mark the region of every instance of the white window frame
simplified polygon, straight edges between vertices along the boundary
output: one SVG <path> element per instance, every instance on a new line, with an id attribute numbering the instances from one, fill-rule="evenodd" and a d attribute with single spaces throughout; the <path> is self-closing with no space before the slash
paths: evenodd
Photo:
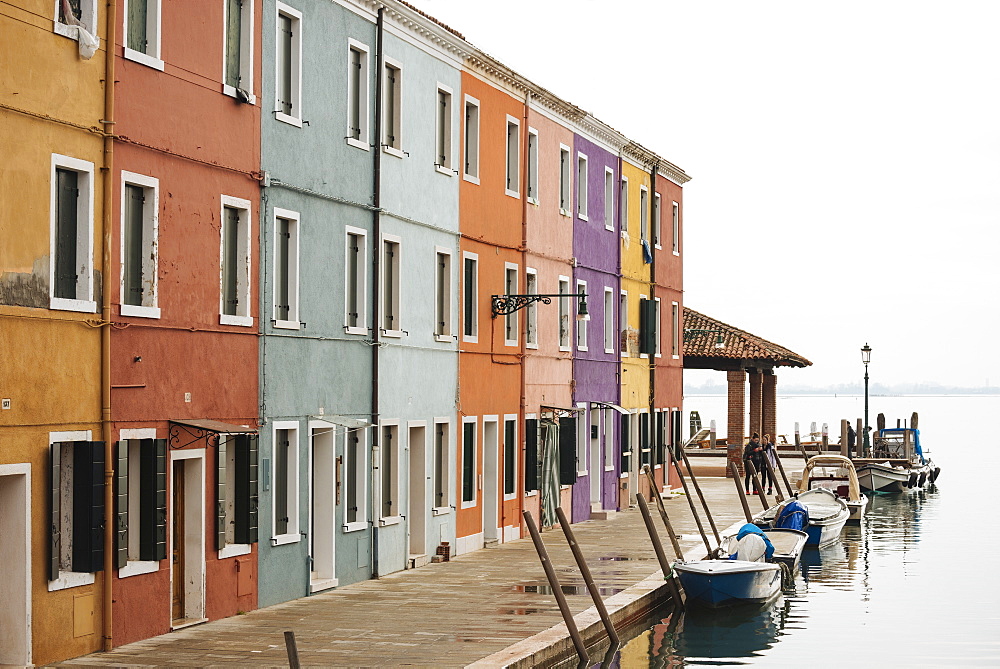
<path id="1" fill-rule="evenodd" d="M 120 315 L 147 318 L 160 318 L 161 312 L 158 306 L 158 240 L 159 204 L 159 181 L 155 178 L 122 170 L 121 175 L 120 257 L 119 288 Z M 142 187 L 147 202 L 143 209 L 143 231 L 142 276 L 144 285 L 149 279 L 150 295 L 148 301 L 144 295 L 143 305 L 130 305 L 125 303 L 125 262 L 126 250 L 125 246 L 126 210 L 126 185 Z"/>
<path id="2" fill-rule="evenodd" d="M 435 291 L 435 309 L 434 326 L 435 340 L 439 342 L 454 342 L 453 285 L 453 250 L 445 247 L 435 246 L 434 251 L 435 269 L 434 273 Z M 438 264 L 443 257 L 446 265 L 443 274 L 439 271 Z M 441 299 L 442 293 L 446 299 Z M 442 287 L 441 281 L 445 282 Z M 439 316 L 443 320 L 438 320 Z"/>
<path id="3" fill-rule="evenodd" d="M 297 543 L 301 540 L 299 529 L 299 483 L 300 479 L 299 470 L 299 437 L 300 425 L 298 421 L 275 421 L 272 425 L 272 438 L 271 467 L 270 478 L 272 482 L 271 487 L 271 545 L 274 546 Z M 277 522 L 274 499 L 277 467 L 277 434 L 278 430 L 287 430 L 289 434 L 289 444 L 286 482 L 288 523 L 286 533 L 278 535 L 273 533 Z"/>
<path id="4" fill-rule="evenodd" d="M 464 180 L 479 185 L 480 181 L 481 110 L 479 99 L 465 94 L 463 109 L 463 162 L 462 171 Z M 470 128 L 469 119 L 469 108 L 475 108 L 475 125 Z"/>
<path id="5" fill-rule="evenodd" d="M 479 319 L 479 274 L 478 253 L 463 252 L 462 273 L 462 331 L 463 341 L 473 343 L 478 343 Z M 468 296 L 466 293 L 466 274 L 467 260 L 473 261 L 475 270 L 473 278 L 473 296 L 471 312 L 472 316 L 471 330 L 472 334 L 466 334 L 466 322 L 465 315 L 467 307 Z"/>
<path id="6" fill-rule="evenodd" d="M 640 241 L 649 241 L 649 191 L 648 187 L 644 185 L 640 185 L 640 200 L 639 204 L 640 214 Z"/>
<path id="7" fill-rule="evenodd" d="M 345 433 L 344 452 L 344 460 L 345 472 L 347 476 L 354 476 L 357 485 L 356 498 L 358 509 L 355 522 L 347 522 L 347 514 L 346 477 L 345 481 L 345 488 L 342 532 L 347 533 L 365 530 L 369 527 L 367 502 L 368 498 L 368 475 L 368 428 L 353 429 Z M 357 435 L 358 442 L 355 453 L 361 455 L 352 460 L 347 440 L 351 438 L 352 433 Z"/>
<path id="8" fill-rule="evenodd" d="M 614 471 L 615 467 L 614 431 L 614 410 L 609 408 L 605 408 L 601 410 L 602 429 L 603 439 L 604 471 L 609 472 Z"/>
<path id="9" fill-rule="evenodd" d="M 680 206 L 678 202 L 672 200 L 672 251 L 675 256 L 680 256 L 680 231 L 679 210 Z"/>
<path id="10" fill-rule="evenodd" d="M 401 278 L 402 268 L 402 238 L 396 235 L 383 234 L 380 243 L 380 268 L 378 280 L 379 294 L 379 327 L 382 335 L 390 337 L 401 337 L 405 334 L 401 326 L 402 319 L 401 310 L 403 302 L 400 293 L 402 282 Z M 385 328 L 387 316 L 384 298 L 386 289 L 385 276 L 387 266 L 386 255 L 386 244 L 395 244 L 396 252 L 393 261 L 394 270 L 392 274 L 393 290 L 393 297 L 392 302 L 394 322 L 394 329 Z"/>
<path id="11" fill-rule="evenodd" d="M 385 526 L 399 524 L 403 518 L 403 507 L 401 498 L 403 490 L 401 481 L 403 457 L 404 450 L 400 442 L 402 438 L 403 431 L 398 420 L 388 420 L 379 422 L 378 458 L 374 464 L 378 465 L 374 479 L 378 496 L 378 526 Z M 386 455 L 386 447 L 384 435 L 386 430 L 394 431 L 394 441 L 391 445 L 390 459 L 394 453 L 395 475 L 390 480 L 391 495 L 395 496 L 393 509 L 395 513 L 388 515 L 383 515 L 384 509 L 384 495 L 382 469 L 381 465 Z"/>
<path id="12" fill-rule="evenodd" d="M 620 357 L 625 358 L 630 357 L 629 348 L 626 344 L 626 338 L 629 327 L 628 320 L 628 291 L 621 288 L 619 299 L 619 337 Z"/>
<path id="13" fill-rule="evenodd" d="M 517 294 L 520 292 L 519 287 L 520 274 L 518 265 L 515 263 L 505 262 L 504 266 L 503 283 L 505 294 Z M 504 340 L 505 346 L 518 346 L 519 336 L 519 323 L 518 314 L 516 311 L 504 316 L 505 320 L 505 327 Z M 513 286 L 509 286 L 509 273 L 513 271 Z M 514 337 L 509 337 L 507 333 L 512 333 Z"/>
<path id="14" fill-rule="evenodd" d="M 435 167 L 436 171 L 450 177 L 457 175 L 454 166 L 454 93 L 452 88 L 438 81 L 436 87 L 435 110 Z M 446 95 L 446 103 L 442 109 L 440 102 L 441 94 Z M 443 157 L 445 162 L 438 162 Z M 444 151 L 438 151 L 439 146 Z"/>
<path id="15" fill-rule="evenodd" d="M 252 105 L 256 105 L 257 99 L 253 91 L 254 77 L 254 38 L 255 0 L 243 0 L 241 11 L 240 60 L 240 76 L 241 84 L 247 82 L 246 86 L 241 85 L 240 90 L 246 94 L 247 102 Z M 231 86 L 226 83 L 226 46 L 228 42 L 228 4 L 227 0 L 222 0 L 223 6 L 223 39 L 222 60 L 222 91 L 225 95 L 240 99 L 240 94 L 236 87 Z"/>
<path id="16" fill-rule="evenodd" d="M 275 109 L 274 113 L 276 120 L 301 128 L 303 123 L 302 106 L 302 44 L 303 16 L 301 12 L 280 1 L 276 3 L 275 16 L 275 66 L 276 70 L 275 79 Z M 286 114 L 281 111 L 277 82 L 281 81 L 281 74 L 278 70 L 280 59 L 278 55 L 281 40 L 277 38 L 278 23 L 281 15 L 287 16 L 292 22 L 292 61 L 289 68 L 291 80 L 292 114 Z"/>
<path id="17" fill-rule="evenodd" d="M 621 175 L 619 194 L 620 224 L 621 235 L 625 237 L 629 235 L 629 195 L 628 191 L 629 187 L 629 180 L 627 176 Z"/>
<path id="18" fill-rule="evenodd" d="M 452 458 L 453 431 L 451 419 L 446 417 L 434 417 L 433 424 L 432 446 L 433 450 L 432 461 L 432 482 L 431 489 L 434 502 L 437 502 L 437 480 L 438 472 L 441 472 L 442 491 L 445 504 L 437 506 L 432 506 L 432 515 L 437 516 L 451 513 L 454 502 L 453 497 L 453 471 L 451 466 Z M 443 437 L 442 460 L 437 461 L 437 438 L 438 430 L 443 427 L 444 431 Z"/>
<path id="19" fill-rule="evenodd" d="M 220 288 L 219 319 L 220 325 L 231 325 L 249 327 L 254 326 L 251 301 L 252 278 L 251 211 L 251 201 L 226 195 L 220 195 L 220 221 L 224 221 L 220 227 Z M 237 256 L 242 265 L 237 271 L 237 289 L 241 302 L 236 315 L 224 314 L 224 278 L 223 274 L 225 246 L 225 233 L 224 220 L 226 207 L 233 208 L 239 212 L 240 235 L 238 241 Z"/>
<path id="20" fill-rule="evenodd" d="M 577 320 L 576 327 L 576 342 L 578 351 L 585 352 L 589 351 L 588 328 L 589 314 L 588 316 Z M 576 291 L 577 295 L 586 293 L 587 286 L 587 282 L 579 279 L 576 282 Z"/>
<path id="21" fill-rule="evenodd" d="M 85 30 L 93 35 L 97 35 L 98 0 L 81 0 L 81 18 L 78 20 L 82 23 Z M 78 40 L 78 26 L 74 24 L 63 23 L 60 19 L 61 11 L 61 0 L 54 0 L 53 30 L 55 33 L 74 40 Z"/>
<path id="22" fill-rule="evenodd" d="M 525 414 L 525 433 L 522 437 L 521 443 L 526 445 L 527 429 L 527 420 L 538 420 L 537 414 L 531 413 L 529 414 Z M 523 494 L 526 497 L 538 496 L 539 492 L 539 488 L 529 490 L 525 489 Z M 539 445 L 537 441 L 537 434 L 536 437 L 536 452 L 540 452 L 538 449 Z M 541 479 L 540 475 L 537 479 Z M 540 485 L 540 480 L 537 484 Z M 537 430 L 537 423 L 536 428 Z"/>
<path id="23" fill-rule="evenodd" d="M 464 459 L 464 450 L 465 425 L 471 423 L 473 427 L 473 442 L 472 446 L 473 460 L 471 469 L 472 473 L 472 483 L 473 499 L 467 501 L 462 498 L 464 494 L 464 474 L 465 464 L 464 460 L 459 471 L 459 484 L 458 499 L 460 499 L 460 508 L 465 509 L 477 507 L 479 500 L 479 486 L 478 463 L 479 435 L 478 431 L 479 423 L 478 417 L 463 416 L 461 432 L 458 436 L 458 447 Z"/>
<path id="24" fill-rule="evenodd" d="M 539 194 L 539 137 L 538 130 L 530 126 L 528 128 L 528 143 L 526 161 L 526 172 L 525 179 L 527 191 L 527 201 L 532 204 L 538 205 L 540 201 Z"/>
<path id="25" fill-rule="evenodd" d="M 559 182 L 559 213 L 564 216 L 568 217 L 572 216 L 572 168 L 571 162 L 572 158 L 572 151 L 569 146 L 560 143 Z"/>
<path id="26" fill-rule="evenodd" d="M 403 97 L 403 66 L 401 62 L 386 55 L 383 59 L 383 70 L 380 74 L 380 81 L 383 88 L 383 100 L 387 101 L 391 98 L 387 95 L 389 86 L 388 75 L 388 69 L 396 70 L 396 84 L 393 98 L 395 102 L 395 108 L 391 109 L 383 103 L 382 115 L 383 113 L 382 126 L 383 136 L 380 140 L 381 147 L 384 152 L 398 158 L 404 158 L 405 154 L 402 147 Z M 396 145 L 389 145 L 387 133 L 389 128 L 388 119 L 392 115 L 396 133 Z"/>
<path id="27" fill-rule="evenodd" d="M 615 301 L 614 296 L 614 289 L 610 287 L 604 287 L 604 352 L 607 354 L 614 354 L 616 325 L 614 308 Z"/>
<path id="28" fill-rule="evenodd" d="M 504 501 L 510 501 L 518 498 L 522 486 L 520 485 L 522 478 L 519 471 L 519 453 L 521 445 L 518 426 L 518 414 L 503 414 L 501 425 L 502 443 L 504 456 L 503 469 L 504 477 L 501 479 L 499 488 L 502 493 Z M 507 451 L 506 442 L 506 438 L 507 434 L 506 429 L 508 422 L 512 422 L 514 426 L 513 445 L 511 451 L 513 454 L 513 463 L 506 462 L 506 456 Z M 514 490 L 511 494 L 506 492 L 506 473 L 509 467 L 513 467 L 514 473 Z"/>
<path id="29" fill-rule="evenodd" d="M 345 272 L 344 327 L 347 334 L 367 335 L 367 306 L 368 302 L 367 287 L 368 272 L 367 257 L 368 236 L 366 230 L 351 226 L 345 226 Z M 360 246 L 358 254 L 358 263 L 354 279 L 356 283 L 357 290 L 358 326 L 350 325 L 348 290 L 351 284 L 350 269 L 350 240 L 352 235 L 358 237 Z"/>
<path id="30" fill-rule="evenodd" d="M 299 255 L 300 227 L 300 216 L 298 212 L 275 207 L 272 216 L 272 246 L 274 261 L 272 265 L 272 308 L 271 312 L 272 324 L 274 328 L 297 330 L 301 329 L 299 301 L 299 275 L 300 259 Z M 289 311 L 287 320 L 277 319 L 277 274 L 278 218 L 289 220 L 291 237 L 289 244 L 288 278 L 289 290 Z"/>
<path id="31" fill-rule="evenodd" d="M 661 205 L 661 194 L 655 191 L 653 203 L 652 237 L 655 249 L 662 249 Z"/>
<path id="32" fill-rule="evenodd" d="M 672 343 L 672 350 L 671 355 L 674 360 L 680 359 L 681 346 L 680 343 L 680 306 L 677 301 L 671 302 L 672 310 L 671 319 L 672 335 L 671 339 Z"/>
<path id="33" fill-rule="evenodd" d="M 572 298 L 560 297 L 557 311 L 557 333 L 559 348 L 560 351 L 567 352 L 572 350 L 572 323 L 573 319 L 569 301 Z M 561 275 L 558 278 L 558 293 L 563 294 L 569 293 L 571 282 L 570 277 Z M 563 320 L 564 316 L 566 320 L 565 333 L 563 329 Z"/>
<path id="34" fill-rule="evenodd" d="M 139 472 L 139 459 L 138 452 L 141 444 L 135 442 L 146 439 L 157 439 L 156 428 L 144 428 L 132 429 L 122 428 L 119 434 L 119 440 L 130 442 L 128 448 L 128 533 L 129 541 L 128 554 L 133 555 L 138 551 L 139 521 L 139 483 L 141 479 Z M 119 579 L 144 574 L 155 572 L 159 570 L 159 560 L 140 560 L 129 557 L 125 565 L 117 570 Z"/>
<path id="35" fill-rule="evenodd" d="M 95 572 L 85 572 L 65 571 L 60 569 L 59 579 L 47 581 L 47 591 L 52 592 L 95 583 Z M 57 442 L 92 441 L 92 432 L 89 430 L 77 431 L 49 432 L 49 446 Z"/>
<path id="36" fill-rule="evenodd" d="M 122 34 L 123 54 L 124 58 L 137 62 L 160 71 L 164 71 L 164 63 L 161 57 L 161 41 L 162 13 L 161 0 L 147 0 L 147 52 L 137 51 L 128 47 L 128 6 L 130 2 L 134 2 L 139 0 L 123 0 Z"/>
<path id="37" fill-rule="evenodd" d="M 526 316 L 525 321 L 525 348 L 538 349 L 539 334 L 538 333 L 538 302 L 532 302 L 525 309 Z M 538 293 L 537 269 L 529 267 L 525 269 L 525 293 L 530 295 Z"/>
<path id="38" fill-rule="evenodd" d="M 235 491 L 236 479 L 236 434 L 223 433 L 219 435 L 219 440 L 226 439 L 227 443 L 226 454 L 226 475 L 225 488 L 227 492 L 225 501 L 226 509 L 226 544 L 217 554 L 218 559 L 222 559 L 250 554 L 252 550 L 252 544 L 245 544 L 235 543 L 235 523 L 232 522 L 235 517 L 235 495 L 229 491 Z M 131 472 L 128 480 L 131 480 Z M 129 516 L 131 520 L 131 509 Z"/>
<path id="39" fill-rule="evenodd" d="M 654 332 L 655 336 L 654 341 L 654 357 L 658 358 L 662 358 L 661 341 L 661 301 L 659 297 L 654 297 Z"/>
<path id="40" fill-rule="evenodd" d="M 368 46 L 354 39 L 348 39 L 347 77 L 347 111 L 345 140 L 348 145 L 366 151 L 370 150 L 369 129 L 370 65 L 370 50 Z M 352 51 L 357 51 L 360 55 L 361 73 L 359 79 L 359 90 L 355 92 L 351 87 L 352 74 L 351 69 L 353 60 Z M 358 111 L 359 137 L 355 138 L 352 131 L 351 116 L 356 106 Z M 380 74 L 379 81 L 383 80 Z"/>
<path id="41" fill-rule="evenodd" d="M 614 231 L 614 227 L 615 197 L 614 199 L 615 185 L 614 170 L 610 167 L 605 167 L 605 199 L 604 206 L 605 222 L 604 220 L 605 229 L 609 231 Z"/>
<path id="42" fill-rule="evenodd" d="M 577 477 L 588 476 L 589 470 L 587 455 L 590 443 L 590 419 L 586 402 L 577 402 L 576 407 L 582 410 L 577 413 L 578 417 L 576 423 L 577 432 L 575 442 L 576 449 L 577 473 Z"/>
<path id="43" fill-rule="evenodd" d="M 521 187 L 520 161 L 521 137 L 521 125 L 520 120 L 510 115 L 506 115 L 504 144 L 505 148 L 505 195 L 519 199 Z M 512 146 L 510 134 L 512 127 L 516 128 L 515 139 Z M 515 188 L 509 188 L 512 182 Z M 511 148 L 515 149 L 512 156 Z"/>
<path id="44" fill-rule="evenodd" d="M 588 202 L 589 163 L 587 155 L 581 152 L 577 152 L 577 182 L 576 187 L 577 200 L 576 205 L 577 215 L 581 220 L 588 221 L 588 211 L 589 207 Z"/>
<path id="45" fill-rule="evenodd" d="M 94 163 L 58 154 L 52 154 L 50 174 L 50 224 L 49 309 L 93 313 L 97 313 L 98 307 L 94 297 Z M 79 196 L 77 206 L 77 262 L 79 279 L 76 298 L 62 298 L 54 296 L 55 287 L 57 208 L 57 172 L 60 168 L 78 173 Z M 81 231 L 86 233 L 86 239 L 82 239 Z"/>

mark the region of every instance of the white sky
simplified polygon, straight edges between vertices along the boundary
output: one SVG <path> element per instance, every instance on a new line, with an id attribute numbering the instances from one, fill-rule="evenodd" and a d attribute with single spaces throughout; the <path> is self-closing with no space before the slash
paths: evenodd
<path id="1" fill-rule="evenodd" d="M 693 179 L 685 188 L 685 304 L 697 310 L 790 348 L 814 362 L 813 368 L 780 372 L 779 384 L 820 385 L 856 381 L 864 375 L 859 350 L 866 341 L 873 347 L 871 377 L 880 383 L 937 382 L 948 385 L 1000 385 L 1000 271 L 995 260 L 1000 235 L 1000 1 L 837 2 L 704 0 L 611 2 L 592 0 L 412 0 L 418 7 L 463 33 L 471 43 L 683 168 Z"/>

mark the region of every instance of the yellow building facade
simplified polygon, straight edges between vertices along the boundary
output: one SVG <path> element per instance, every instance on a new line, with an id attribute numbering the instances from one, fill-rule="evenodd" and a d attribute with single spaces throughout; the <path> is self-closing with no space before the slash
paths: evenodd
<path id="1" fill-rule="evenodd" d="M 102 440 L 102 287 L 104 244 L 105 79 L 105 3 L 89 0 L 73 3 L 48 0 L 13 0 L 0 7 L 0 61 L 4 63 L 4 84 L 0 89 L 0 154 L 5 158 L 0 180 L 0 342 L 4 360 L 0 368 L 0 560 L 5 572 L 0 584 L 0 665 L 44 664 L 102 648 L 102 560 L 105 462 Z"/>

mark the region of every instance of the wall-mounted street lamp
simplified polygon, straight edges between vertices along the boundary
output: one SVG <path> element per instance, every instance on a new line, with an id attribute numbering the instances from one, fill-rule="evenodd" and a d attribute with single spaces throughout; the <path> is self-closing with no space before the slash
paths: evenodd
<path id="1" fill-rule="evenodd" d="M 864 418 L 864 426 L 863 445 L 864 457 L 868 457 L 870 451 L 869 424 L 869 381 L 868 366 L 870 362 L 872 348 L 867 343 L 861 348 L 862 360 L 865 367 L 864 383 L 865 391 Z"/>
<path id="2" fill-rule="evenodd" d="M 699 329 L 689 328 L 684 330 L 684 341 L 686 342 L 691 341 L 702 335 L 706 335 L 710 333 L 717 333 L 716 342 L 714 346 L 715 349 L 724 349 L 726 345 L 723 335 L 724 331 L 716 329 Z"/>
<path id="3" fill-rule="evenodd" d="M 578 305 L 577 320 L 588 320 L 589 316 L 586 301 L 586 293 L 577 294 L 527 294 L 505 295 L 491 295 L 492 318 L 502 315 L 509 315 L 533 303 L 540 302 L 547 304 L 551 303 L 552 298 L 578 298 Z"/>

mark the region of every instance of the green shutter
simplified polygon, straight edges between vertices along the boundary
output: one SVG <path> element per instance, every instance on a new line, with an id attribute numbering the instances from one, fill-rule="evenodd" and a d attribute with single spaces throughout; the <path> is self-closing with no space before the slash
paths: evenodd
<path id="1" fill-rule="evenodd" d="M 122 249 L 123 261 L 123 293 L 121 297 L 122 304 L 138 306 L 143 305 L 143 290 L 142 286 L 143 272 L 143 228 L 144 194 L 143 188 L 132 185 L 125 185 L 124 245 Z"/>
<path id="2" fill-rule="evenodd" d="M 234 498 L 234 538 L 236 543 L 245 544 L 257 543 L 258 537 L 259 470 L 258 461 L 259 453 L 258 434 L 244 434 L 236 436 L 235 469 L 235 489 L 232 493 Z"/>
<path id="3" fill-rule="evenodd" d="M 639 349 L 640 353 L 651 355 L 655 354 L 655 319 L 656 305 L 655 300 L 640 299 L 640 330 Z"/>
<path id="4" fill-rule="evenodd" d="M 650 464 L 649 423 L 649 413 L 643 413 L 639 415 L 639 445 L 641 457 L 641 464 Z"/>
<path id="5" fill-rule="evenodd" d="M 234 88 L 239 88 L 241 84 L 240 77 L 240 67 L 242 32 L 242 0 L 227 0 L 227 15 L 225 52 L 225 84 Z"/>
<path id="6" fill-rule="evenodd" d="M 50 521 L 48 573 L 49 580 L 59 579 L 61 546 L 61 493 L 60 489 L 61 479 L 61 449 L 63 444 L 53 442 L 50 446 L 49 489 L 49 517 Z"/>
<path id="7" fill-rule="evenodd" d="M 223 313 L 227 315 L 236 315 L 239 303 L 238 284 L 239 213 L 235 208 L 225 206 L 223 220 L 223 266 L 222 270 L 223 278 Z"/>
<path id="8" fill-rule="evenodd" d="M 81 441 L 73 443 L 74 460 L 73 465 L 73 527 L 72 550 L 72 570 L 78 572 L 98 572 L 103 570 L 104 534 L 104 442 L 91 442 Z"/>
<path id="9" fill-rule="evenodd" d="M 539 471 L 538 446 L 538 423 L 537 419 L 526 419 L 525 424 L 525 491 L 538 490 Z"/>
<path id="10" fill-rule="evenodd" d="M 77 299 L 77 252 L 78 230 L 78 173 L 68 170 L 56 169 L 57 186 L 56 219 L 56 243 L 54 267 L 54 282 L 53 293 L 56 298 Z"/>
<path id="11" fill-rule="evenodd" d="M 126 567 L 128 560 L 129 534 L 128 502 L 129 484 L 129 463 L 128 459 L 129 447 L 129 442 L 125 440 L 116 442 L 115 478 L 115 500 L 116 504 L 115 513 L 116 522 L 115 535 L 115 563 L 117 570 Z"/>
<path id="12" fill-rule="evenodd" d="M 473 501 L 475 498 L 475 437 L 476 423 L 468 422 L 463 424 L 463 437 L 462 480 L 463 489 L 462 498 L 463 501 Z"/>
<path id="13" fill-rule="evenodd" d="M 514 494 L 516 491 L 516 481 L 517 477 L 516 464 L 516 422 L 511 420 L 505 421 L 504 450 L 504 494 Z"/>
<path id="14" fill-rule="evenodd" d="M 560 417 L 559 425 L 560 485 L 573 485 L 576 481 L 577 473 L 576 450 L 576 425 L 577 421 L 575 417 Z"/>
<path id="15" fill-rule="evenodd" d="M 227 450 L 229 435 L 219 435 L 216 448 L 215 487 L 216 492 L 215 499 L 215 520 L 216 550 L 222 550 L 226 544 L 226 487 L 228 456 Z"/>
<path id="16" fill-rule="evenodd" d="M 289 115 L 293 114 L 292 93 L 292 65 L 293 59 L 292 18 L 280 13 L 278 19 L 278 47 L 277 51 L 278 91 L 279 112 Z"/>
<path id="17" fill-rule="evenodd" d="M 141 560 L 162 560 L 166 558 L 167 485 L 166 456 L 166 439 L 143 439 L 140 448 L 140 516 L 139 527 L 140 533 L 139 548 Z"/>
<path id="18" fill-rule="evenodd" d="M 148 0 L 129 0 L 128 7 L 127 46 L 129 49 L 143 53 L 147 53 L 147 30 Z"/>
<path id="19" fill-rule="evenodd" d="M 619 474 L 629 473 L 631 469 L 630 460 L 631 456 L 630 423 L 630 415 L 621 415 L 620 420 L 620 470 Z"/>

